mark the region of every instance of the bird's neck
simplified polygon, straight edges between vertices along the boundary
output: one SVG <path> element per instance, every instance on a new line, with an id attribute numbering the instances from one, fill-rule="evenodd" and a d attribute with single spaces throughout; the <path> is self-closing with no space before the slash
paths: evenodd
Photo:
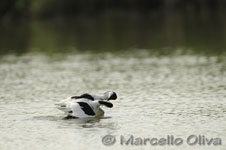
<path id="1" fill-rule="evenodd" d="M 103 100 L 107 100 L 108 98 L 108 96 L 106 95 L 100 96 L 100 99 Z"/>

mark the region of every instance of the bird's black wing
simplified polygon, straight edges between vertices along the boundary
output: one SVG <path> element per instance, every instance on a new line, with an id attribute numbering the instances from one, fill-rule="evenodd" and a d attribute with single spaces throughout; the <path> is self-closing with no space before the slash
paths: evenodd
<path id="1" fill-rule="evenodd" d="M 95 115 L 95 113 L 91 107 L 86 103 L 82 102 L 77 102 L 80 106 L 82 110 L 83 110 L 85 114 L 89 115 L 93 115 L 91 116 Z"/>
<path id="2" fill-rule="evenodd" d="M 93 95 L 92 97 L 90 94 L 86 93 L 84 94 L 83 94 L 80 96 L 74 96 L 70 98 L 81 99 L 79 98 L 84 98 L 94 101 Z"/>
<path id="3" fill-rule="evenodd" d="M 107 107 L 112 108 L 113 106 L 113 104 L 111 102 L 107 101 L 99 101 L 99 104 L 102 105 L 106 106 Z"/>

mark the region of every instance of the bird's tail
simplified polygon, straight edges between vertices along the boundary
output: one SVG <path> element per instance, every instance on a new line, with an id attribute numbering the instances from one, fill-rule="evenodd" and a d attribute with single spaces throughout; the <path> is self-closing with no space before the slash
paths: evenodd
<path id="1" fill-rule="evenodd" d="M 72 110 L 70 106 L 71 104 L 70 103 L 63 100 L 64 101 L 62 101 L 55 103 L 55 104 L 59 110 L 64 111 L 66 113 L 71 112 L 69 111 L 73 111 Z"/>

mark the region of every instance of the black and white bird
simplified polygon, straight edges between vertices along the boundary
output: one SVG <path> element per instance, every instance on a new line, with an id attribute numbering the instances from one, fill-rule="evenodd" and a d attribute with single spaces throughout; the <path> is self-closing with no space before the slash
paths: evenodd
<path id="1" fill-rule="evenodd" d="M 61 101 L 57 103 L 56 104 L 58 109 L 64 111 L 68 118 L 69 117 L 80 118 L 95 117 L 102 116 L 104 115 L 104 111 L 99 107 L 101 106 L 105 106 L 112 109 L 113 105 L 109 100 L 115 100 L 117 99 L 117 95 L 116 93 L 112 91 L 107 91 L 109 92 L 105 92 L 103 96 L 99 96 L 93 95 L 87 93 L 83 94 L 80 96 L 73 96 Z"/>

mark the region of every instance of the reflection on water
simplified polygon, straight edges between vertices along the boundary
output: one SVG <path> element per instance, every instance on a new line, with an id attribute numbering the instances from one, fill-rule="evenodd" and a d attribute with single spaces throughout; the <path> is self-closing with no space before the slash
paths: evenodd
<path id="1" fill-rule="evenodd" d="M 112 125 L 108 124 L 103 125 L 100 123 L 101 119 L 109 119 L 113 117 L 107 117 L 105 116 L 100 118 L 96 117 L 98 118 L 85 118 L 81 119 L 73 118 L 71 116 L 71 118 L 63 116 L 64 117 L 56 116 L 50 116 L 46 115 L 48 116 L 35 116 L 32 118 L 28 120 L 32 120 L 35 119 L 39 120 L 48 121 L 61 122 L 61 126 L 62 125 L 64 124 L 65 125 L 60 127 L 63 128 L 61 127 L 67 128 L 72 125 L 74 129 L 75 126 L 73 125 L 77 125 L 78 128 L 104 128 L 104 126 L 110 128 L 111 128 Z"/>
<path id="2" fill-rule="evenodd" d="M 226 49 L 226 28 L 225 13 L 221 12 L 190 13 L 169 11 L 169 12 L 148 13 L 144 14 L 132 13 L 114 13 L 109 12 L 102 15 L 92 16 L 80 16 L 64 19 L 29 20 L 25 20 L 8 22 L 2 22 L 0 25 L 0 50 L 1 54 L 13 52 L 19 54 L 28 52 L 43 52 L 51 54 L 55 52 L 66 52 L 86 50 L 95 51 L 114 51 L 140 49 L 151 49 L 151 51 L 165 54 L 171 52 L 175 49 L 181 48 L 205 54 L 208 53 L 220 53 Z"/>

